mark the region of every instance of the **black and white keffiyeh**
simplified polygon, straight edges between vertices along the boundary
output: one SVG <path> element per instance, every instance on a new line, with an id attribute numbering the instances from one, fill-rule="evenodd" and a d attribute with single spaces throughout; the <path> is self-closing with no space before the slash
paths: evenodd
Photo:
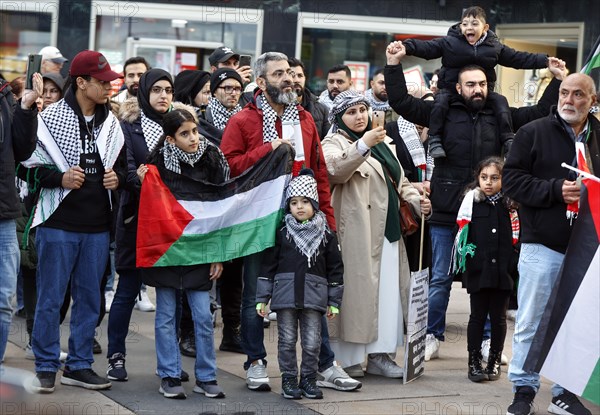
<path id="1" fill-rule="evenodd" d="M 263 93 L 258 96 L 258 103 L 263 112 L 263 143 L 268 143 L 279 138 L 276 128 L 277 113 L 275 111 L 268 102 Z M 297 105 L 295 103 L 286 105 L 281 118 L 283 124 L 299 125 L 300 122 Z"/>
<path id="2" fill-rule="evenodd" d="M 336 133 L 339 127 L 336 116 L 339 114 L 343 114 L 347 109 L 355 105 L 360 104 L 364 104 L 368 109 L 370 106 L 370 104 L 364 95 L 362 95 L 357 92 L 353 90 L 346 90 L 337 95 L 334 100 L 328 116 L 328 120 L 331 125 L 331 131 Z"/>
<path id="3" fill-rule="evenodd" d="M 424 147 L 420 139 L 419 134 L 414 124 L 408 121 L 401 116 L 399 116 L 397 122 L 399 133 L 407 148 L 413 162 L 416 167 L 425 166 L 427 162 Z"/>
<path id="4" fill-rule="evenodd" d="M 374 111 L 387 111 L 391 108 L 388 101 L 381 101 L 376 98 L 373 93 L 373 89 L 369 89 L 365 92 L 365 96 Z"/>
<path id="5" fill-rule="evenodd" d="M 224 130 L 230 118 L 237 113 L 242 109 L 239 103 L 231 110 L 227 109 L 217 98 L 211 97 L 208 104 L 208 107 L 210 110 L 213 121 L 213 125 L 220 130 Z"/>
<path id="6" fill-rule="evenodd" d="M 322 242 L 324 245 L 327 241 L 325 237 L 326 233 L 330 232 L 328 228 L 325 214 L 320 210 L 315 212 L 314 217 L 307 221 L 299 222 L 290 214 L 286 214 L 284 218 L 286 226 L 288 239 L 293 240 L 297 248 L 307 259 L 309 268 L 313 264 L 316 259 L 318 253 L 318 249 Z"/>
<path id="7" fill-rule="evenodd" d="M 319 102 L 325 105 L 330 109 L 331 109 L 333 105 L 333 101 L 330 97 L 329 92 L 326 88 L 319 96 L 318 101 Z"/>
<path id="8" fill-rule="evenodd" d="M 141 111 L 141 125 L 145 141 L 149 152 L 150 152 L 155 148 L 163 134 L 163 130 L 160 124 L 146 116 L 143 110 L 139 110 Z"/>
<path id="9" fill-rule="evenodd" d="M 164 147 L 159 150 L 163 155 L 165 168 L 177 174 L 181 174 L 181 162 L 188 164 L 193 167 L 200 159 L 209 146 L 215 147 L 219 155 L 220 167 L 223 171 L 225 180 L 229 180 L 230 176 L 230 169 L 225 157 L 219 148 L 215 146 L 203 137 L 202 137 L 197 151 L 193 153 L 188 153 L 183 151 L 174 144 L 165 141 Z"/>

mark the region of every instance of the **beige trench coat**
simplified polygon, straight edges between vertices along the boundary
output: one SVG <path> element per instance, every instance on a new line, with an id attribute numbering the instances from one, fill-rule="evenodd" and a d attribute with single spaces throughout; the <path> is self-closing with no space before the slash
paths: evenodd
<path id="1" fill-rule="evenodd" d="M 336 133 L 328 135 L 323 141 L 322 145 L 332 189 L 332 201 L 344 266 L 344 291 L 340 317 L 330 322 L 330 337 L 339 338 L 345 341 L 365 344 L 375 341 L 378 337 L 378 304 L 379 278 L 385 226 L 388 204 L 388 192 L 382 165 L 368 152 L 364 157 L 358 152 L 356 142 L 352 143 L 344 134 Z M 405 247 L 402 238 L 399 242 L 400 266 L 400 285 L 403 313 L 406 319 L 410 274 Z M 402 170 L 399 190 L 403 198 L 408 201 L 415 215 L 420 215 L 420 194 L 406 179 Z M 390 137 L 386 137 L 385 140 L 395 156 L 395 148 Z"/>

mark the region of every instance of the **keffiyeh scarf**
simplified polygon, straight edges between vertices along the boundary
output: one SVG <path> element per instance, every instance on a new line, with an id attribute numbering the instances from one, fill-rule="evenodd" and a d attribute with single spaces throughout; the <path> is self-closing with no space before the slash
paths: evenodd
<path id="1" fill-rule="evenodd" d="M 329 91 L 326 89 L 319 95 L 318 102 L 319 102 L 325 105 L 330 109 L 331 109 L 333 105 L 333 101 L 330 97 L 329 95 Z"/>
<path id="2" fill-rule="evenodd" d="M 317 257 L 319 245 L 326 243 L 325 235 L 328 230 L 325 214 L 320 210 L 315 212 L 314 217 L 307 221 L 299 222 L 289 213 L 285 215 L 284 219 L 286 226 L 288 239 L 293 240 L 297 248 L 303 255 L 307 257 L 308 267 L 313 264 Z"/>
<path id="3" fill-rule="evenodd" d="M 228 110 L 217 98 L 211 97 L 209 101 L 208 108 L 210 109 L 213 120 L 213 125 L 220 130 L 224 130 L 227 123 L 232 116 L 237 113 L 242 109 L 239 103 L 232 109 Z"/>
<path id="4" fill-rule="evenodd" d="M 149 152 L 151 152 L 155 148 L 163 134 L 163 130 L 160 124 L 146 116 L 140 108 L 141 113 L 140 117 L 141 121 L 141 125 L 144 138 Z"/>
<path id="5" fill-rule="evenodd" d="M 427 162 L 424 147 L 421 141 L 417 130 L 414 124 L 406 120 L 401 116 L 398 117 L 397 123 L 400 135 L 408 150 L 412 160 L 415 166 L 425 170 Z"/>
<path id="6" fill-rule="evenodd" d="M 371 106 L 374 111 L 387 111 L 391 108 L 388 101 L 380 101 L 374 96 L 373 91 L 372 89 L 368 89 L 365 93 L 365 98 L 367 99 Z"/>

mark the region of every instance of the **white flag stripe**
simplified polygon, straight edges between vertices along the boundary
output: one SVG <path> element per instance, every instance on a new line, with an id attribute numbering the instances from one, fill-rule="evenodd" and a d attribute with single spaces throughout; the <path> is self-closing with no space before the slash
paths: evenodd
<path id="1" fill-rule="evenodd" d="M 237 194 L 225 199 L 211 202 L 201 201 L 186 201 L 180 200 L 179 203 L 195 218 L 186 227 L 183 232 L 184 235 L 195 234 L 205 234 L 220 229 L 252 221 L 272 213 L 280 209 L 287 179 L 286 174 L 275 179 L 262 183 L 249 191 Z M 252 209 L 245 208 L 252 205 Z"/>
<path id="2" fill-rule="evenodd" d="M 600 356 L 600 352 L 597 347 L 590 346 L 600 344 L 600 333 L 597 329 L 600 325 L 600 306 L 597 297 L 600 290 L 600 246 L 599 246 L 566 315 L 542 368 L 540 374 L 557 383 L 576 394 L 581 396 Z"/>

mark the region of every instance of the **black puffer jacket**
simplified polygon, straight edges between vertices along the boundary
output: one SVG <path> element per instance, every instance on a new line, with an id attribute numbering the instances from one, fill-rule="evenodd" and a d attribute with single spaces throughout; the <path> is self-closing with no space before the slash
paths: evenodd
<path id="1" fill-rule="evenodd" d="M 460 197 L 464 189 L 473 179 L 474 167 L 483 159 L 490 156 L 500 156 L 502 148 L 497 126 L 497 116 L 486 106 L 480 113 L 473 114 L 468 110 L 463 100 L 459 99 L 451 104 L 445 121 L 443 142 L 447 157 L 442 159 L 436 159 L 431 184 L 432 215 L 429 223 L 450 226 L 454 225 L 460 202 Z M 423 101 L 409 95 L 401 65 L 390 66 L 386 65 L 385 70 L 386 90 L 388 91 L 390 104 L 395 111 L 409 121 L 422 126 L 429 126 L 433 101 Z M 554 79 L 547 88 L 536 106 L 516 108 L 510 108 L 514 128 L 517 129 L 529 122 L 546 115 L 557 101 L 560 82 Z"/>
<path id="2" fill-rule="evenodd" d="M 325 246 L 321 244 L 315 263 L 309 267 L 306 256 L 301 253 L 292 239 L 287 237 L 287 230 L 284 226 L 277 232 L 276 245 L 265 252 L 263 269 L 258 280 L 256 299 L 256 303 L 267 303 L 271 300 L 270 309 L 274 311 L 281 309 L 312 309 L 325 313 L 328 306 L 340 307 L 343 293 L 343 264 L 341 254 L 339 250 L 337 238 L 334 233 L 327 233 Z"/>
<path id="3" fill-rule="evenodd" d="M 16 162 L 27 160 L 35 150 L 37 135 L 37 110 L 35 104 L 29 109 L 23 110 L 19 103 L 15 103 L 10 86 L 4 81 L 0 81 L 0 220 L 17 218 L 22 214 L 15 185 L 15 174 Z"/>
<path id="4" fill-rule="evenodd" d="M 459 70 L 468 65 L 478 65 L 484 69 L 491 91 L 496 80 L 495 66 L 499 65 L 519 69 L 535 69 L 547 67 L 547 55 L 517 51 L 501 43 L 493 31 L 488 30 L 486 39 L 478 46 L 470 45 L 460 30 L 460 22 L 449 28 L 447 36 L 427 41 L 415 39 L 409 39 L 403 42 L 406 47 L 407 54 L 430 60 L 442 57 L 442 67 L 438 77 L 438 87 L 445 89 L 454 89 L 457 82 Z"/>
<path id="5" fill-rule="evenodd" d="M 318 102 L 318 97 L 311 92 L 308 88 L 305 88 L 302 104 L 303 108 L 307 110 L 313 117 L 320 140 L 323 140 L 327 134 L 331 126 L 328 120 L 329 108 L 323 104 Z"/>
<path id="6" fill-rule="evenodd" d="M 562 186 L 569 173 L 568 169 L 561 167 L 561 163 L 572 164 L 575 158 L 575 146 L 571 137 L 553 109 L 552 113 L 546 117 L 535 121 L 521 128 L 517 133 L 503 172 L 503 187 L 506 193 L 520 204 L 521 232 L 521 242 L 526 243 L 540 243 L 556 251 L 564 253 L 569 242 L 572 226 L 566 216 L 566 206 L 562 194 Z M 587 144 L 588 156 L 591 161 L 592 172 L 597 176 L 600 172 L 600 122 L 589 114 L 588 119 L 591 124 L 591 129 Z"/>
<path id="7" fill-rule="evenodd" d="M 513 276 L 518 258 L 518 253 L 515 249 L 512 242 L 512 231 L 510 215 L 503 198 L 492 205 L 487 199 L 479 187 L 475 195 L 475 201 L 473 205 L 472 220 L 469 225 L 468 242 L 476 245 L 474 257 L 468 256 L 466 262 L 466 271 L 462 274 L 463 286 L 467 288 L 467 293 L 475 293 L 483 289 L 513 290 Z"/>

